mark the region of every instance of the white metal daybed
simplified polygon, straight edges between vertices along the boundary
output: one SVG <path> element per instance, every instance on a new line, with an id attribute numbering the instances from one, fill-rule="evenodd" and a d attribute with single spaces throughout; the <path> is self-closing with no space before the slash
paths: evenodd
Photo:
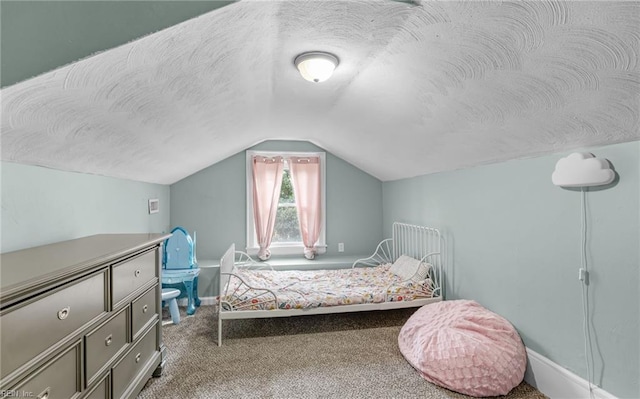
<path id="1" fill-rule="evenodd" d="M 222 320 L 264 318 L 379 310 L 418 307 L 442 300 L 442 262 L 440 233 L 437 229 L 394 222 L 392 238 L 383 240 L 370 257 L 355 261 L 351 268 L 332 270 L 276 271 L 269 265 L 263 262 L 256 262 L 243 252 L 235 251 L 235 244 L 231 245 L 220 261 L 220 290 L 218 320 L 218 346 L 222 344 Z"/>

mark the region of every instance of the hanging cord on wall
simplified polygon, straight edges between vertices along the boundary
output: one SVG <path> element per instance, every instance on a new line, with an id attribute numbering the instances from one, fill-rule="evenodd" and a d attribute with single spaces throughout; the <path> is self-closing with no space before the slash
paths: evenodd
<path id="1" fill-rule="evenodd" d="M 585 359 L 587 371 L 587 378 L 590 395 L 590 397 L 595 398 L 594 394 L 592 380 L 592 376 L 590 364 L 592 363 L 592 356 L 590 357 L 590 351 L 592 347 L 591 340 L 591 335 L 589 329 L 588 285 L 587 250 L 587 233 L 586 194 L 585 187 L 581 187 L 581 192 L 581 270 L 581 274 L 584 278 L 581 281 L 582 296 L 583 318 L 584 346 Z"/>

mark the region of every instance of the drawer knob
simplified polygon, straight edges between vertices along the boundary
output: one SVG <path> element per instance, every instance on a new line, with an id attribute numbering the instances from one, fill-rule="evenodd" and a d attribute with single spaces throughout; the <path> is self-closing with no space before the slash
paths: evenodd
<path id="1" fill-rule="evenodd" d="M 59 320 L 63 320 L 67 318 L 70 312 L 70 307 L 66 307 L 57 312 L 57 316 Z"/>
<path id="2" fill-rule="evenodd" d="M 145 304 L 142 308 L 142 312 L 145 313 L 148 311 L 148 305 Z"/>
<path id="3" fill-rule="evenodd" d="M 110 334 L 105 340 L 105 346 L 110 346 L 112 342 L 112 334 Z"/>
<path id="4" fill-rule="evenodd" d="M 141 273 L 141 272 L 139 269 L 134 271 L 134 275 L 135 277 L 139 277 Z"/>
<path id="5" fill-rule="evenodd" d="M 135 362 L 138 363 L 140 362 L 141 357 L 141 353 L 138 353 L 135 358 Z"/>

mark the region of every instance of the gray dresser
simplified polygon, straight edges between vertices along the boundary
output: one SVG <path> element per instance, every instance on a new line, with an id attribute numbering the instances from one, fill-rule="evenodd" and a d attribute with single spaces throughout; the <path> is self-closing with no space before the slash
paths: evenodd
<path id="1" fill-rule="evenodd" d="M 53 399 L 72 398 L 135 398 L 152 375 L 157 376 L 161 373 L 165 349 L 162 343 L 160 268 L 162 242 L 170 235 L 150 234 L 103 234 L 2 254 L 0 260 L 0 397 L 24 397 Z"/>

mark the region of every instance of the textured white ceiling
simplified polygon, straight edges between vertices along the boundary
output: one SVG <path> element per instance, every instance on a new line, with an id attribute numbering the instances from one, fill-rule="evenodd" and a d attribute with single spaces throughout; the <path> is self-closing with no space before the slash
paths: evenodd
<path id="1" fill-rule="evenodd" d="M 242 1 L 2 90 L 1 160 L 168 185 L 266 139 L 309 140 L 384 181 L 522 157 L 640 139 L 640 2 L 528 1 L 524 2 L 422 1 L 415 5 L 387 0 L 301 1 Z M 331 80 L 317 85 L 303 80 L 292 65 L 296 54 L 313 50 L 330 51 L 338 56 L 341 62 Z"/>

